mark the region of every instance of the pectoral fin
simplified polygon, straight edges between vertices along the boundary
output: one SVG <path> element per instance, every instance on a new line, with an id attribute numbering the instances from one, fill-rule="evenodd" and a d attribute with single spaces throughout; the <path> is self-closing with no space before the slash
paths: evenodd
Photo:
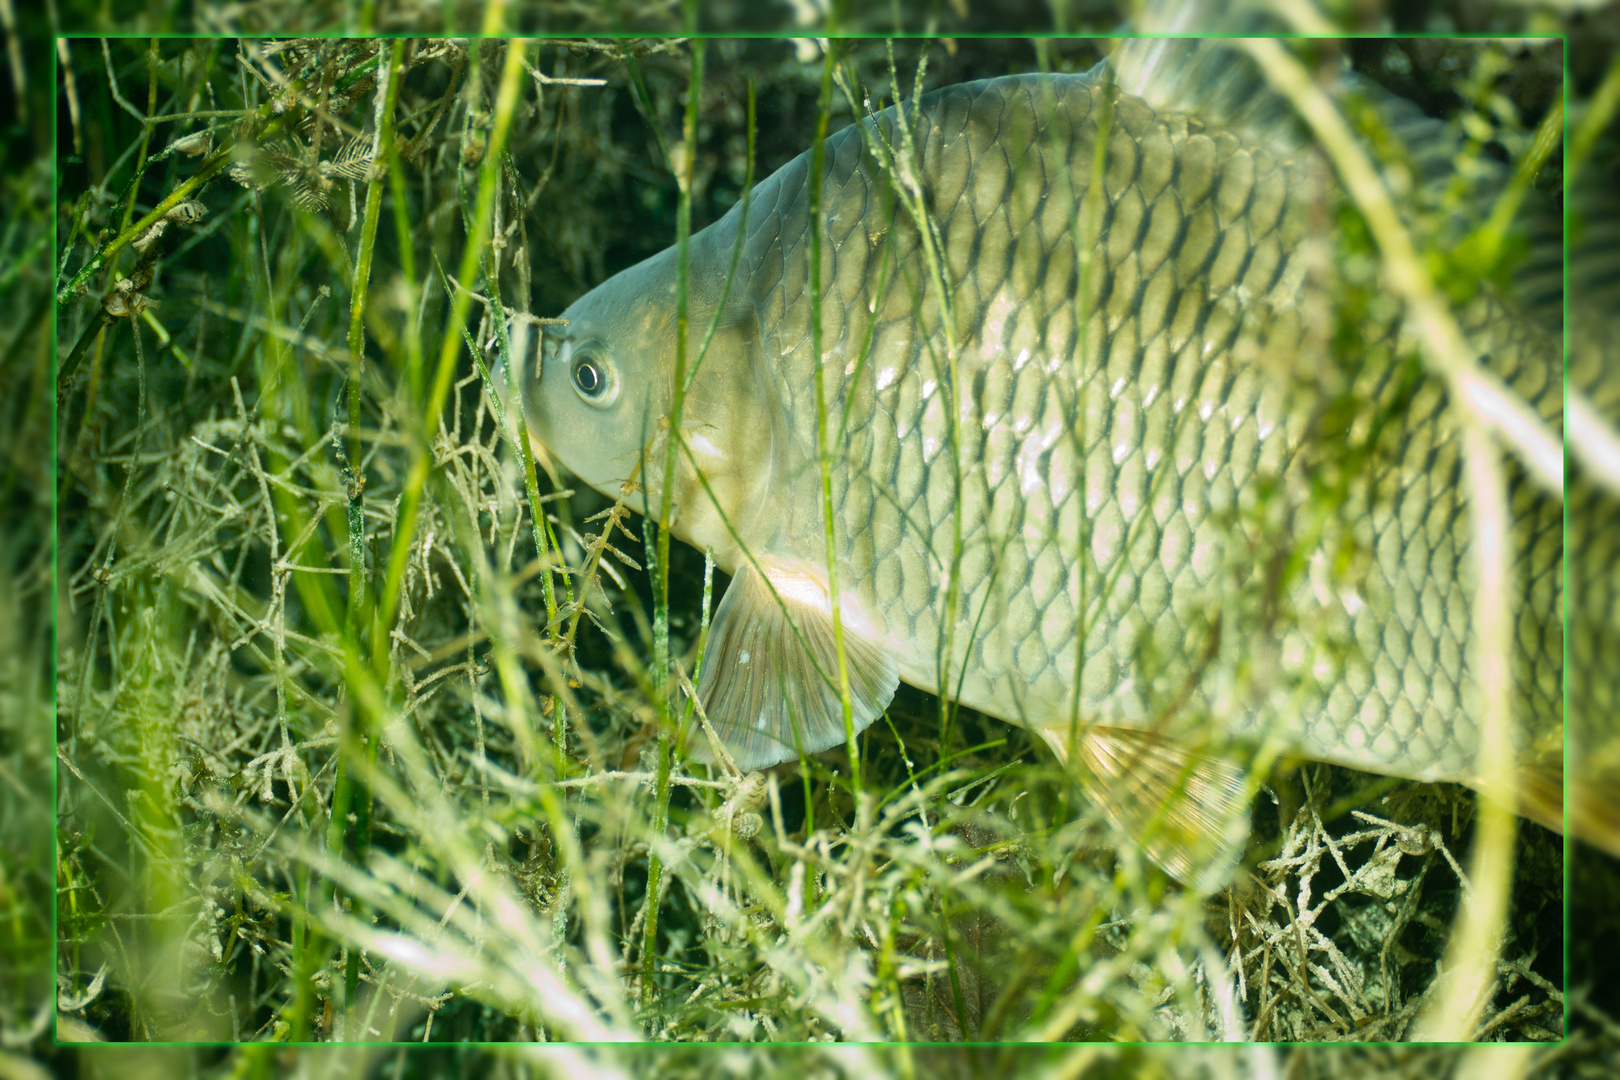
<path id="1" fill-rule="evenodd" d="M 1071 739 L 1077 753 L 1070 755 L 1071 725 L 1061 724 L 1042 727 L 1038 732 L 1065 765 L 1073 758 L 1083 771 L 1081 781 L 1086 793 L 1116 827 L 1135 839 L 1150 857 L 1180 881 L 1208 891 L 1221 885 L 1240 860 L 1249 829 L 1243 769 L 1230 761 L 1191 751 L 1154 732 L 1120 727 L 1094 726 L 1077 728 Z"/>
<path id="2" fill-rule="evenodd" d="M 833 747 L 846 739 L 831 607 L 825 587 L 810 573 L 766 564 L 764 576 L 751 565 L 739 570 L 716 610 L 697 691 L 706 715 L 738 767 L 746 772 Z M 855 733 L 865 729 L 882 713 L 899 685 L 898 670 L 891 654 L 845 627 L 844 646 Z M 704 732 L 696 725 L 686 738 L 689 757 L 702 764 L 717 758 Z"/>

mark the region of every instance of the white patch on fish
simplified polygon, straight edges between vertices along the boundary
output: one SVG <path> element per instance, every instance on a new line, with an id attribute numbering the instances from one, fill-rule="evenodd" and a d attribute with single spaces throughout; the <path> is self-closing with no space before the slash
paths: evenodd
<path id="1" fill-rule="evenodd" d="M 720 458 L 724 456 L 719 449 L 707 436 L 693 432 L 688 432 L 686 439 L 687 443 L 697 452 L 711 457 Z"/>
<path id="2" fill-rule="evenodd" d="M 1043 482 L 1040 472 L 1040 453 L 1025 452 L 1020 454 L 1019 470 L 1020 474 L 1020 490 L 1023 495 L 1028 496 L 1033 494 L 1041 489 Z"/>
<path id="3" fill-rule="evenodd" d="M 826 614 L 831 614 L 831 605 L 825 588 L 812 576 L 799 570 L 767 564 L 765 568 L 765 577 L 784 600 L 791 600 Z"/>

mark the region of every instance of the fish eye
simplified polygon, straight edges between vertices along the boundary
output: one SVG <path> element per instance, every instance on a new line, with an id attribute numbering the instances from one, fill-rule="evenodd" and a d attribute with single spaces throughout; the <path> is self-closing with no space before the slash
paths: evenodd
<path id="1" fill-rule="evenodd" d="M 574 370 L 574 379 L 581 392 L 593 398 L 601 394 L 605 385 L 605 381 L 595 364 L 589 359 L 582 359 L 576 363 Z"/>
<path id="2" fill-rule="evenodd" d="M 586 402 L 596 407 L 606 407 L 616 396 L 616 380 L 611 366 L 603 355 L 596 349 L 588 348 L 577 350 L 571 361 L 571 376 L 575 389 Z"/>

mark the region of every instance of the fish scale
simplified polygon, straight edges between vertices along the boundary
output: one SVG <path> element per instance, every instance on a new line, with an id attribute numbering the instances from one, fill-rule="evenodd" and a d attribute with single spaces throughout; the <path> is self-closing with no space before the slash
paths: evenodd
<path id="1" fill-rule="evenodd" d="M 960 337 L 962 551 L 952 673 L 965 671 L 959 701 L 1005 719 L 1066 715 L 1074 681 L 1082 583 L 1090 620 L 1079 677 L 1085 719 L 1138 725 L 1160 717 L 1190 678 L 1229 584 L 1245 570 L 1224 517 L 1253 507 L 1258 475 L 1305 491 L 1307 409 L 1287 375 L 1306 343 L 1306 222 L 1316 179 L 1309 168 L 1182 117 L 1157 117 L 1143 104 L 1083 78 L 1051 78 L 1054 115 L 1044 116 L 1041 78 L 1023 77 L 966 84 L 925 100 L 916 140 L 923 188 L 943 245 Z M 1366 552 L 1359 588 L 1325 570 L 1326 541 L 1291 601 L 1299 625 L 1282 636 L 1283 670 L 1305 685 L 1281 733 L 1292 752 L 1431 780 L 1468 776 L 1478 734 L 1466 708 L 1469 524 L 1460 490 L 1457 431 L 1438 382 L 1426 381 L 1411 410 L 1397 419 L 1378 476 L 1347 500 L 1333 537 Z M 935 653 L 949 619 L 944 579 L 953 562 L 956 495 L 940 312 L 917 262 L 918 234 L 908 217 L 872 214 L 888 181 L 849 128 L 828 140 L 822 310 L 831 410 L 848 409 L 849 440 L 832 470 L 840 585 L 871 613 L 883 639 L 908 645 L 900 665 L 905 680 L 935 691 L 943 684 Z M 810 562 L 823 556 L 806 260 L 808 161 L 757 192 L 741 287 L 754 306 L 793 443 L 783 549 Z M 1515 510 L 1547 543 L 1519 553 L 1534 599 L 1520 609 L 1520 687 L 1534 687 L 1532 712 L 1557 717 L 1557 506 L 1518 481 Z M 1099 102 L 1114 99 L 1105 184 L 1110 200 L 1095 247 L 1092 310 L 1083 342 L 1076 331 L 1075 199 L 1089 180 Z M 1550 417 L 1552 345 L 1523 331 L 1492 365 Z M 1506 318 L 1495 305 L 1476 304 L 1473 331 L 1487 335 Z M 1213 711 L 1208 688 L 1196 687 L 1180 708 L 1203 719 Z M 1393 383 L 1391 364 L 1364 391 L 1375 406 Z M 1393 318 L 1367 327 L 1373 342 L 1394 337 Z M 1232 717 L 1231 733 L 1242 734 L 1258 714 Z M 1144 638 L 1161 663 L 1149 670 L 1141 659 Z M 884 283 L 885 243 L 895 248 Z"/>
<path id="2" fill-rule="evenodd" d="M 1479 700 L 1469 658 L 1471 525 L 1461 484 L 1460 432 L 1441 382 L 1421 371 L 1400 331 L 1401 308 L 1365 278 L 1354 312 L 1336 307 L 1333 182 L 1316 159 L 1145 104 L 1095 76 L 1012 76 L 948 87 L 909 107 L 915 151 L 904 146 L 895 109 L 829 136 L 824 147 L 820 260 L 821 365 L 811 333 L 809 152 L 756 187 L 720 334 L 693 382 L 681 423 L 711 446 L 733 496 L 677 476 L 675 533 L 714 549 L 722 569 L 769 578 L 779 599 L 750 604 L 740 577 L 722 602 L 699 690 L 716 731 L 743 770 L 843 742 L 845 729 L 835 698 L 789 695 L 788 716 L 770 719 L 778 689 L 757 660 L 770 632 L 730 626 L 765 619 L 810 580 L 805 619 L 830 607 L 821 483 L 817 379 L 827 402 L 837 592 L 850 658 L 855 730 L 878 716 L 899 678 L 1046 736 L 1069 722 L 1155 732 L 1191 746 L 1265 740 L 1288 753 L 1416 779 L 1473 781 Z M 1560 507 L 1511 463 L 1514 712 L 1521 749 L 1550 771 L 1561 743 Z M 633 369 L 631 338 L 658 340 L 654 314 L 672 305 L 673 260 L 668 252 L 604 284 L 569 310 L 571 328 L 548 346 L 545 372 L 587 353 Z M 1486 364 L 1555 427 L 1560 419 L 1557 340 L 1481 294 L 1458 315 Z M 693 325 L 713 315 L 742 218 L 740 207 L 692 239 Z M 541 392 L 529 410 L 538 437 L 576 469 L 560 425 Z M 1107 133 L 1095 236 L 1084 227 L 1099 129 Z M 929 245 L 893 185 L 911 182 L 927 212 Z M 651 416 L 668 414 L 667 388 L 640 406 Z M 830 643 L 814 678 L 837 683 Z M 768 655 L 816 646 L 800 632 Z M 648 380 L 668 386 L 669 347 Z M 701 516 L 706 496 L 726 527 Z M 931 246 L 947 289 L 931 280 Z"/>

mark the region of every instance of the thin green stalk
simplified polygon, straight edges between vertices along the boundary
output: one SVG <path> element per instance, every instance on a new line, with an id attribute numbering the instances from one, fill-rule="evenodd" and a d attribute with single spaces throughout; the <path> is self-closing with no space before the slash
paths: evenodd
<path id="1" fill-rule="evenodd" d="M 519 363 L 509 359 L 506 364 L 511 398 L 515 403 L 515 431 L 512 438 L 517 448 L 531 516 L 531 526 L 536 554 L 543 567 L 541 576 L 548 626 L 557 620 L 557 607 L 552 568 L 549 564 L 553 548 L 550 542 L 548 525 L 539 490 L 536 466 L 531 448 L 526 437 L 527 428 L 524 410 L 524 397 L 520 381 Z M 500 336 L 505 337 L 504 320 L 498 320 L 503 324 Z M 561 553 L 558 549 L 557 558 L 560 566 Z"/>
<path id="2" fill-rule="evenodd" d="M 80 334 L 75 344 L 59 368 L 56 383 L 58 400 L 64 399 L 73 376 L 90 345 L 98 340 L 103 330 L 109 327 L 116 328 L 117 320 L 102 307 L 98 307 L 96 312 Z"/>
<path id="3" fill-rule="evenodd" d="M 557 621 L 557 606 L 549 553 L 556 549 L 560 561 L 560 548 L 552 537 L 542 505 L 533 453 L 528 442 L 523 386 L 522 357 L 513 356 L 507 322 L 499 300 L 498 269 L 491 266 L 487 258 L 483 270 L 486 295 L 490 300 L 498 350 L 507 379 L 506 397 L 515 407 L 509 411 L 503 406 L 500 394 L 469 332 L 464 329 L 463 333 L 477 369 L 490 392 L 489 397 L 499 427 L 518 453 L 531 515 L 531 530 L 537 558 L 543 567 L 542 583 L 548 626 Z M 535 320 L 544 323 L 561 323 L 565 320 Z M 444 283 L 448 295 L 451 291 L 447 279 Z"/>
<path id="4" fill-rule="evenodd" d="M 1565 181 L 1566 190 L 1572 189 L 1595 144 L 1620 106 L 1620 54 L 1611 61 L 1602 81 L 1587 102 L 1586 111 L 1571 137 L 1567 157 Z"/>
<path id="5" fill-rule="evenodd" d="M 749 215 L 751 207 L 756 154 L 755 89 L 753 81 L 749 80 L 747 87 L 746 121 L 747 160 L 735 240 L 722 290 L 700 348 L 685 381 L 686 390 L 690 390 L 725 314 L 746 239 Z"/>
<path id="6" fill-rule="evenodd" d="M 714 563 L 711 549 L 706 549 L 699 631 L 694 668 L 690 678 L 694 687 L 699 683 L 703 669 L 712 610 L 711 604 Z M 688 696 L 682 722 L 683 731 L 690 722 L 695 709 L 696 697 Z"/>
<path id="7" fill-rule="evenodd" d="M 854 795 L 858 801 L 861 790 L 860 753 L 856 736 L 838 584 L 836 527 L 832 498 L 832 452 L 826 396 L 821 309 L 821 212 L 825 143 L 829 121 L 835 52 L 830 41 L 825 52 L 810 175 L 809 212 L 809 287 L 811 336 L 815 373 L 816 432 L 830 609 L 833 627 L 839 693 Z"/>
<path id="8" fill-rule="evenodd" d="M 1458 246 L 1454 260 L 1460 270 L 1474 282 L 1496 268 L 1509 229 L 1536 177 L 1553 152 L 1562 145 L 1564 132 L 1564 106 L 1561 99 L 1555 101 L 1537 128 L 1529 150 L 1516 168 L 1513 177 L 1496 201 L 1486 222 Z"/>
<path id="9" fill-rule="evenodd" d="M 147 114 L 144 120 L 133 180 L 124 202 L 121 230 L 128 228 L 135 201 L 135 189 L 148 164 L 147 160 L 157 103 L 156 54 L 157 41 L 153 39 L 151 45 L 148 61 L 149 73 L 149 98 Z M 110 68 L 111 62 L 106 41 L 102 39 L 102 49 Z"/>
<path id="10" fill-rule="evenodd" d="M 365 342 L 364 321 L 372 260 L 382 201 L 382 169 L 375 163 L 379 152 L 393 141 L 393 118 L 399 94 L 404 42 L 396 39 L 393 43 L 391 61 L 384 69 L 384 79 L 376 122 L 376 139 L 352 286 L 348 344 L 351 365 L 347 388 L 349 433 L 348 468 L 348 506 L 349 588 L 345 630 L 355 654 L 363 654 L 366 607 L 363 458 L 359 438 L 361 419 L 361 392 Z M 371 815 L 370 792 L 346 790 L 342 793 L 357 801 L 354 858 L 363 865 L 369 843 Z M 378 743 L 372 718 L 356 708 L 352 716 L 368 760 L 375 760 Z M 345 1006 L 352 1011 L 358 989 L 359 952 L 351 949 L 347 960 Z M 347 831 L 347 815 L 335 813 L 328 839 L 328 851 L 335 860 L 342 857 L 343 834 Z M 340 757 L 339 787 L 352 788 L 351 770 L 343 769 Z M 382 636 L 373 629 L 373 669 L 376 671 Z M 339 803 L 334 792 L 334 812 Z M 360 696 L 350 696 L 358 704 Z"/>
<path id="11" fill-rule="evenodd" d="M 551 541 L 549 524 L 541 500 L 535 463 L 528 441 L 523 392 L 520 383 L 521 358 L 510 357 L 504 318 L 497 316 L 496 321 L 507 375 L 510 400 L 515 402 L 515 430 L 510 434 L 517 449 L 531 516 L 531 525 L 537 558 L 540 562 L 542 587 L 547 616 L 547 626 L 552 628 L 552 638 L 556 641 L 557 607 L 550 553 L 555 551 L 558 568 L 562 563 L 562 550 Z M 554 774 L 559 780 L 567 775 L 567 740 L 566 709 L 560 698 L 554 697 L 552 703 Z M 489 281 L 491 295 L 498 298 L 498 293 L 493 291 L 494 281 Z"/>
<path id="12" fill-rule="evenodd" d="M 939 889 L 937 893 L 940 911 L 941 936 L 946 954 L 948 976 L 959 1033 L 963 1041 L 973 1041 L 973 1035 L 970 1031 L 956 958 L 950 921 L 951 916 L 947 889 Z"/>
<path id="13" fill-rule="evenodd" d="M 541 570 L 542 586 L 549 627 L 554 641 L 560 640 L 556 633 L 558 614 L 550 553 L 555 550 L 560 567 L 561 552 L 545 515 L 532 451 L 528 442 L 520 357 L 513 356 L 504 310 L 500 305 L 498 273 L 486 257 L 483 268 L 486 295 L 493 306 L 492 320 L 496 330 L 497 346 L 507 378 L 506 399 L 514 403 L 515 408 L 509 412 L 502 404 L 502 397 L 469 331 L 463 326 L 462 332 L 475 365 L 489 392 L 489 399 L 499 427 L 518 454 L 530 511 L 532 536 Z M 567 773 L 566 710 L 559 697 L 552 705 L 554 764 L 554 776 L 561 780 Z M 435 255 L 434 260 L 447 296 L 456 295 Z M 572 590 L 568 588 L 567 602 L 572 605 Z M 563 320 L 539 320 L 548 323 Z"/>
<path id="14" fill-rule="evenodd" d="M 699 38 L 693 42 L 691 68 L 683 131 L 683 152 L 677 176 L 680 191 L 677 218 L 676 362 L 672 387 L 672 405 L 668 421 L 656 557 L 653 561 L 655 607 L 654 638 L 655 694 L 658 713 L 658 775 L 651 835 L 660 839 L 668 829 L 670 737 L 668 626 L 669 552 L 673 492 L 682 410 L 686 387 L 690 252 L 691 204 L 697 137 L 697 119 L 703 73 L 705 42 Z M 657 958 L 658 899 L 662 885 L 662 863 L 655 846 L 649 852 L 645 933 L 642 948 L 641 1002 L 645 1009 L 651 1002 Z"/>
<path id="15" fill-rule="evenodd" d="M 412 447 L 412 460 L 401 497 L 397 529 L 380 603 L 379 631 L 385 634 L 394 621 L 399 602 L 398 598 L 420 508 L 422 491 L 433 465 L 429 444 L 432 430 L 442 414 L 460 350 L 459 328 L 465 324 L 473 298 L 464 289 L 454 294 L 432 387 L 421 414 L 422 427 Z M 494 126 L 481 170 L 473 230 L 467 238 L 458 280 L 472 281 L 477 273 L 492 219 L 499 157 L 511 127 L 523 65 L 523 43 L 515 40 L 508 44 L 497 99 Z"/>
<path id="16" fill-rule="evenodd" d="M 904 106 L 897 102 L 899 147 L 885 147 L 891 181 L 915 222 L 931 288 L 937 296 L 945 349 L 943 371 L 934 355 L 943 407 L 951 420 L 947 432 L 952 468 L 952 548 L 943 619 L 943 632 L 936 645 L 936 668 L 941 689 L 949 688 L 961 596 L 960 571 L 963 555 L 963 474 L 960 397 L 960 356 L 952 288 L 947 280 L 942 238 L 937 231 L 917 170 L 920 160 L 912 125 L 920 114 L 919 97 L 926 69 L 926 51 L 919 63 L 912 96 L 913 120 L 906 119 Z M 960 1027 L 966 1028 L 945 893 L 938 892 L 942 915 L 941 930 L 946 948 L 948 969 Z M 941 749 L 948 748 L 957 703 L 947 694 L 942 692 L 939 699 Z M 899 80 L 891 43 L 888 52 L 891 77 L 896 87 Z M 946 815 L 942 804 L 939 815 L 941 825 Z"/>
<path id="17" fill-rule="evenodd" d="M 397 140 L 390 140 L 382 145 L 386 154 L 390 189 L 394 212 L 395 231 L 406 295 L 411 300 L 408 309 L 421 303 L 415 264 L 414 238 L 402 163 Z M 407 317 L 403 335 L 406 353 L 406 380 L 412 406 L 420 403 L 423 391 L 421 342 L 415 318 Z"/>
<path id="18" fill-rule="evenodd" d="M 960 390 L 959 353 L 953 289 L 946 280 L 943 245 L 916 170 L 921 160 L 912 128 L 920 114 L 919 97 L 925 77 L 927 52 L 920 59 L 913 87 L 911 120 L 907 119 L 904 104 L 897 102 L 899 145 L 884 147 L 890 179 L 911 215 L 917 230 L 929 281 L 938 299 L 945 351 L 944 370 L 939 370 L 939 356 L 934 357 L 943 407 L 951 418 L 948 433 L 952 463 L 953 505 L 952 549 L 942 635 L 936 645 L 936 667 L 941 688 L 949 687 L 960 594 L 960 569 L 963 552 L 963 514 L 960 412 L 957 396 Z M 942 747 L 947 745 L 957 704 L 945 693 L 939 699 Z M 888 53 L 892 83 L 898 88 L 899 79 L 891 42 Z"/>
<path id="19" fill-rule="evenodd" d="M 1089 358 L 1086 353 L 1091 315 L 1090 300 L 1095 245 L 1100 237 L 1106 198 L 1107 149 L 1112 129 L 1113 98 L 1104 90 L 1096 94 L 1097 105 L 1093 155 L 1086 193 L 1075 207 L 1070 226 L 1076 257 L 1076 328 L 1077 368 L 1083 382 Z M 1089 519 L 1083 512 L 1077 519 L 1076 554 L 1077 593 L 1076 598 L 1077 627 L 1074 674 L 1068 721 L 1069 729 L 1066 743 L 1072 753 L 1077 742 L 1080 723 L 1081 673 L 1084 669 L 1085 645 L 1089 628 L 1085 617 L 1087 604 L 1084 569 L 1088 544 Z M 1070 429 L 1076 453 L 1081 453 L 1085 443 L 1083 424 L 1084 410 L 1081 400 L 1082 388 L 1076 385 Z M 1108 592 L 1106 588 L 1097 590 L 1100 616 L 1102 598 Z M 1117 567 L 1122 568 L 1128 560 L 1116 559 Z"/>
<path id="20" fill-rule="evenodd" d="M 323 961 L 316 958 L 313 917 L 310 913 L 310 871 L 307 864 L 301 864 L 297 876 L 297 884 L 290 902 L 293 909 L 291 950 L 294 985 L 293 999 L 290 1003 L 289 1042 L 308 1042 L 311 1035 L 310 1024 L 313 1007 L 313 977 Z"/>
<path id="21" fill-rule="evenodd" d="M 358 435 L 362 420 L 362 381 L 364 362 L 364 319 L 374 246 L 381 205 L 381 172 L 374 167 L 367 188 L 364 217 L 351 288 L 351 303 L 348 342 L 350 369 L 347 385 L 348 437 L 347 453 L 349 580 L 347 631 L 360 648 L 365 591 L 363 490 L 365 486 L 362 451 Z M 394 42 L 394 62 L 390 67 L 385 96 L 377 121 L 377 148 L 386 145 L 392 138 L 392 119 L 400 80 L 396 73 L 404 42 Z"/>
<path id="22" fill-rule="evenodd" d="M 891 272 L 895 264 L 896 231 L 891 227 L 884 230 L 883 249 L 876 286 L 872 296 L 880 298 L 886 296 Z M 858 387 L 871 356 L 880 320 L 874 316 L 868 322 L 864 338 L 848 385 Z M 861 99 L 854 92 L 845 68 L 841 65 L 835 71 L 834 76 L 848 101 L 852 115 L 861 116 Z M 879 189 L 880 206 L 878 210 L 879 220 L 892 226 L 895 210 L 893 185 L 888 185 Z M 845 408 L 837 439 L 839 445 L 845 445 L 851 411 Z M 868 104 L 867 116 L 873 115 Z"/>

